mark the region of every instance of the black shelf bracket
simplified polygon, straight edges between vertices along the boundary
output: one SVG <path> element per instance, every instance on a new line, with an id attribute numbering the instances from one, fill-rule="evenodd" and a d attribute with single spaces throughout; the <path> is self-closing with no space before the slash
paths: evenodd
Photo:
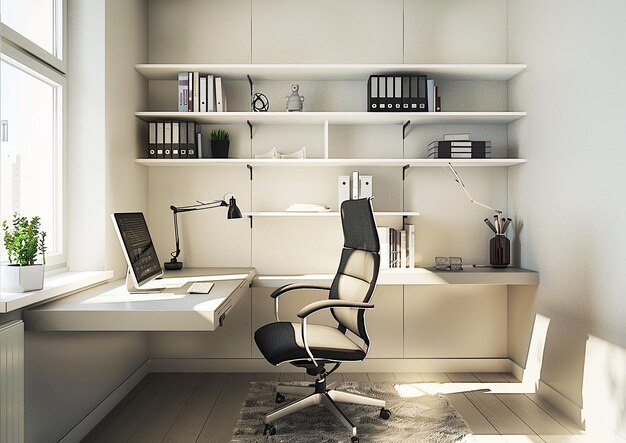
<path id="1" fill-rule="evenodd" d="M 249 126 L 250 138 L 251 139 L 253 139 L 253 127 L 252 123 L 248 120 L 246 120 L 247 125 Z"/>
<path id="2" fill-rule="evenodd" d="M 250 91 L 250 101 L 251 111 L 253 110 L 252 107 L 252 102 L 254 94 L 254 84 L 250 76 L 251 75 L 246 75 L 247 78 L 249 83 Z"/>
<path id="3" fill-rule="evenodd" d="M 406 139 L 406 129 L 410 123 L 410 120 L 406 121 L 403 125 L 403 139 Z"/>
<path id="4" fill-rule="evenodd" d="M 250 177 L 251 182 L 253 179 L 253 167 L 249 164 L 247 164 L 247 168 L 249 169 Z"/>
<path id="5" fill-rule="evenodd" d="M 253 227 L 253 217 L 252 215 L 248 215 L 249 220 L 250 224 L 250 229 L 254 228 Z"/>
<path id="6" fill-rule="evenodd" d="M 403 182 L 406 178 L 406 172 L 410 167 L 410 165 L 408 164 L 403 166 L 402 175 Z"/>

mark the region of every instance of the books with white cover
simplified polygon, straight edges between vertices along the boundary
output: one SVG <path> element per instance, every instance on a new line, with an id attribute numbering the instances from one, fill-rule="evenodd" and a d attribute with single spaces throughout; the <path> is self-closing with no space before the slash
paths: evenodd
<path id="1" fill-rule="evenodd" d="M 215 91 L 216 111 L 219 112 L 224 112 L 223 93 L 222 77 L 215 77 Z"/>
<path id="2" fill-rule="evenodd" d="M 400 267 L 402 268 L 406 268 L 407 266 L 407 234 L 406 230 L 401 230 L 400 233 Z"/>
<path id="3" fill-rule="evenodd" d="M 207 112 L 207 77 L 205 76 L 201 76 L 199 80 L 200 81 L 199 88 L 200 103 L 200 107 L 199 111 L 202 112 Z"/>
<path id="4" fill-rule="evenodd" d="M 187 72 L 180 72 L 178 75 L 178 112 L 188 112 L 188 107 L 189 81 L 189 77 Z"/>

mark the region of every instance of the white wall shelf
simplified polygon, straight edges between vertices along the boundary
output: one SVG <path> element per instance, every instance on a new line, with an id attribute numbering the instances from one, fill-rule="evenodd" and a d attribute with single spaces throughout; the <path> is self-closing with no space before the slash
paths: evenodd
<path id="1" fill-rule="evenodd" d="M 470 265 L 465 265 L 464 270 L 456 272 L 446 271 L 436 271 L 432 268 L 414 268 L 381 270 L 377 281 L 378 285 L 446 285 L 451 284 L 484 285 L 539 285 L 539 273 L 531 270 L 511 267 L 502 269 L 486 268 L 474 268 Z M 330 284 L 334 276 L 329 274 L 310 274 L 308 275 L 257 275 L 253 282 L 253 287 L 262 287 L 275 288 L 291 283 L 314 284 Z"/>
<path id="2" fill-rule="evenodd" d="M 402 167 L 408 165 L 412 167 L 444 167 L 450 163 L 458 167 L 507 167 L 526 163 L 526 159 L 511 159 L 501 158 L 479 159 L 367 159 L 360 158 L 335 159 L 210 159 L 136 159 L 137 163 L 151 167 L 197 167 L 249 165 L 256 167 L 324 167 L 359 166 L 386 167 Z"/>
<path id="3" fill-rule="evenodd" d="M 324 212 L 299 212 L 277 211 L 261 211 L 259 212 L 249 212 L 243 213 L 244 216 L 253 217 L 339 217 L 339 212 L 332 211 Z M 374 212 L 374 216 L 420 216 L 419 212 Z"/>
<path id="4" fill-rule="evenodd" d="M 526 116 L 526 112 L 379 112 L 178 112 L 144 111 L 134 113 L 137 117 L 146 122 L 161 120 L 195 121 L 200 124 L 245 124 L 249 122 L 254 125 L 258 124 L 271 125 L 322 125 L 326 123 L 337 125 L 402 125 L 409 121 L 411 125 L 460 124 L 508 124 Z"/>
<path id="5" fill-rule="evenodd" d="M 300 80 L 367 80 L 370 75 L 377 74 L 403 74 L 418 73 L 441 79 L 470 80 L 498 80 L 507 81 L 526 69 L 526 64 L 137 64 L 136 68 L 147 80 L 176 80 L 179 72 L 197 71 L 211 74 L 229 80 L 245 80 L 248 74 L 253 80 L 262 80 L 266 81 L 279 80 L 291 81 Z"/>

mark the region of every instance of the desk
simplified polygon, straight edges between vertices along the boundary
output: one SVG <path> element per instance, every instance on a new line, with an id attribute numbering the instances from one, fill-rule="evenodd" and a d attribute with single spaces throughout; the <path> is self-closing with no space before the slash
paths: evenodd
<path id="1" fill-rule="evenodd" d="M 26 330 L 47 331 L 214 331 L 221 323 L 232 308 L 248 290 L 256 272 L 254 268 L 187 268 L 181 271 L 171 271 L 163 277 L 187 277 L 193 283 L 193 276 L 214 276 L 214 286 L 208 294 L 191 294 L 185 293 L 189 283 L 180 288 L 165 289 L 162 293 L 144 294 L 129 294 L 124 278 L 30 309 L 24 313 Z"/>

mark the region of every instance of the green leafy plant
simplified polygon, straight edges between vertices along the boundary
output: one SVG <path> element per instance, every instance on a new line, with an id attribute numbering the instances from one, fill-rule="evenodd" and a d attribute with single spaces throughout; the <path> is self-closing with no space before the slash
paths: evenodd
<path id="1" fill-rule="evenodd" d="M 30 219 L 20 216 L 15 212 L 13 216 L 12 226 L 11 227 L 5 219 L 2 223 L 2 227 L 4 234 L 4 245 L 7 251 L 10 263 L 22 266 L 34 265 L 38 254 L 41 253 L 43 265 L 46 264 L 45 254 L 47 248 L 45 242 L 46 232 L 41 230 L 41 226 L 40 217 L 35 216 Z"/>
<path id="2" fill-rule="evenodd" d="M 210 134 L 210 140 L 213 141 L 228 141 L 230 136 L 228 131 L 223 129 L 216 129 L 218 130 L 213 130 Z"/>

